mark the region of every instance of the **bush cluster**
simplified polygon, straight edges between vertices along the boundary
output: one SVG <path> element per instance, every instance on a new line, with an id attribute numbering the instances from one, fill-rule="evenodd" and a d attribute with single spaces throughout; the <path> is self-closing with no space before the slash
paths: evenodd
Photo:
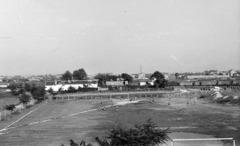
<path id="1" fill-rule="evenodd" d="M 97 91 L 97 88 L 87 88 L 83 87 L 85 88 L 79 87 L 78 88 L 78 89 L 75 88 L 71 86 L 67 89 L 69 90 L 62 90 L 62 89 L 61 87 L 57 93 L 63 94 L 66 93 L 70 93 L 85 92 L 90 92 Z M 54 94 L 52 89 L 51 87 L 48 91 L 49 93 Z"/>
<path id="2" fill-rule="evenodd" d="M 148 119 L 145 123 L 141 124 L 137 124 L 132 128 L 127 129 L 119 126 L 115 128 L 111 129 L 110 129 L 108 134 L 107 139 L 103 140 L 97 137 L 95 139 L 99 146 L 153 146 L 165 144 L 171 138 L 168 136 L 169 132 L 170 134 L 169 129 L 162 130 L 157 127 L 152 121 L 151 119 Z M 82 141 L 79 145 L 72 140 L 70 140 L 70 146 L 85 146 L 85 141 Z M 91 144 L 86 145 L 91 146 Z M 64 146 L 63 144 L 60 146 Z"/>

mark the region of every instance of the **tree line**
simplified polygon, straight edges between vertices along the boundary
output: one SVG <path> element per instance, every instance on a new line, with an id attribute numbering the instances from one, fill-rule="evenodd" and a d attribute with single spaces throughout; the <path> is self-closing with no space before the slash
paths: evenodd
<path id="1" fill-rule="evenodd" d="M 66 71 L 62 76 L 61 79 L 66 81 L 69 80 L 82 80 L 87 79 L 87 75 L 86 71 L 82 68 L 81 69 L 75 70 L 74 70 L 72 74 L 70 71 Z"/>
<path id="2" fill-rule="evenodd" d="M 101 73 L 99 73 L 94 76 L 94 79 L 98 79 L 98 83 L 100 87 L 101 86 L 106 85 L 106 82 L 109 81 L 117 81 L 118 79 L 121 80 L 126 81 L 129 83 L 131 83 L 133 81 L 133 77 L 130 75 L 126 73 L 122 73 L 121 75 L 116 75 Z M 66 71 L 62 76 L 61 79 L 66 81 L 69 80 L 82 80 L 87 79 L 87 75 L 86 71 L 82 68 L 77 70 L 76 70 L 71 73 L 70 71 Z M 163 88 L 166 86 L 167 82 L 164 75 L 160 72 L 159 71 L 155 71 L 150 77 L 151 80 L 154 80 L 154 85 L 153 87 L 159 88 Z"/>

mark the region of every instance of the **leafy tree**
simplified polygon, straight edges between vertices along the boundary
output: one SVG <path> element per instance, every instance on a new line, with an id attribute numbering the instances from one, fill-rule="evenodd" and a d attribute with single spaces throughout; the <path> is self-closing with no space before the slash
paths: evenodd
<path id="1" fill-rule="evenodd" d="M 24 93 L 19 95 L 19 99 L 21 103 L 26 104 L 30 101 L 31 97 L 32 96 L 26 93 Z"/>
<path id="2" fill-rule="evenodd" d="M 98 83 L 100 87 L 101 86 L 105 85 L 105 83 L 107 79 L 106 75 L 104 74 L 99 73 L 93 77 L 95 78 L 93 79 L 98 79 Z"/>
<path id="3" fill-rule="evenodd" d="M 13 111 L 15 109 L 15 105 L 13 104 L 8 104 L 10 105 L 5 105 L 5 109 L 11 111 Z"/>
<path id="4" fill-rule="evenodd" d="M 12 91 L 14 90 L 17 89 L 17 85 L 11 84 L 7 87 Z"/>
<path id="5" fill-rule="evenodd" d="M 66 71 L 62 76 L 61 79 L 64 80 L 72 80 L 72 73 L 70 71 Z"/>
<path id="6" fill-rule="evenodd" d="M 108 79 L 113 81 L 117 81 L 118 76 L 116 75 L 108 75 L 107 77 Z"/>
<path id="7" fill-rule="evenodd" d="M 211 71 L 204 71 L 204 74 L 207 75 L 211 75 L 210 72 Z"/>
<path id="8" fill-rule="evenodd" d="M 169 132 L 169 128 L 163 130 L 159 128 L 153 123 L 151 119 L 148 119 L 145 123 L 141 124 L 137 124 L 132 128 L 127 129 L 119 126 L 115 128 L 111 129 L 110 129 L 108 134 L 107 139 L 103 140 L 97 137 L 95 139 L 99 146 L 153 146 L 165 144 L 169 140 L 171 140 L 169 136 L 167 135 L 171 132 Z M 70 140 L 70 145 L 73 146 L 73 143 L 77 145 L 78 144 L 72 141 L 74 140 Z M 85 141 L 80 142 L 80 146 L 85 146 Z M 89 146 L 93 146 L 90 144 L 86 145 Z"/>
<path id="9" fill-rule="evenodd" d="M 101 73 L 97 74 L 94 78 L 99 80 L 98 81 L 99 86 L 107 85 L 106 84 L 106 82 L 108 79 L 106 74 L 102 74 Z"/>
<path id="10" fill-rule="evenodd" d="M 12 95 L 17 96 L 19 95 L 19 89 L 13 89 L 15 90 L 11 90 Z"/>
<path id="11" fill-rule="evenodd" d="M 34 99 L 40 100 L 44 100 L 45 94 L 46 94 L 45 87 L 40 87 L 42 86 L 36 87 L 35 84 L 32 88 L 31 92 Z"/>
<path id="12" fill-rule="evenodd" d="M 48 92 L 51 94 L 54 94 L 54 92 L 52 88 L 51 88 L 49 90 L 48 88 Z"/>
<path id="13" fill-rule="evenodd" d="M 155 79 L 154 84 L 154 86 L 158 88 L 158 87 L 163 88 L 164 88 L 167 83 L 166 79 L 165 81 L 165 76 L 160 72 L 159 71 L 155 71 L 151 76 L 150 78 L 153 79 Z"/>
<path id="14" fill-rule="evenodd" d="M 28 92 L 30 92 L 32 88 L 30 84 L 26 83 L 24 86 L 24 89 Z"/>
<path id="15" fill-rule="evenodd" d="M 99 73 L 93 77 L 96 79 L 98 79 L 98 83 L 101 87 L 102 86 L 106 84 L 106 81 L 117 81 L 118 76 L 117 75 L 105 74 Z"/>
<path id="16" fill-rule="evenodd" d="M 19 89 L 18 94 L 22 94 L 26 92 L 26 90 L 22 88 L 23 89 Z"/>
<path id="17" fill-rule="evenodd" d="M 109 140 L 102 140 L 97 137 L 96 138 L 97 143 L 101 146 L 154 146 L 164 144 L 169 140 L 170 140 L 170 137 L 167 135 L 171 132 L 167 131 L 170 129 L 166 129 L 164 130 L 160 129 L 153 123 L 151 119 L 149 119 L 143 124 L 136 124 L 133 128 L 127 129 L 121 128 L 123 127 L 118 127 L 110 130 L 108 135 L 107 138 Z"/>
<path id="18" fill-rule="evenodd" d="M 133 78 L 133 77 L 126 73 L 122 73 L 121 77 L 125 80 L 124 81 L 132 82 Z"/>
<path id="19" fill-rule="evenodd" d="M 74 93 L 78 91 L 74 88 L 74 87 L 70 86 L 68 89 L 68 93 Z"/>
<path id="20" fill-rule="evenodd" d="M 73 78 L 76 80 L 81 80 L 86 79 L 87 75 L 87 74 L 83 68 L 82 68 L 78 70 L 75 70 L 73 73 Z"/>
<path id="21" fill-rule="evenodd" d="M 1 80 L 4 82 L 8 82 L 9 80 L 9 79 L 5 77 Z"/>
<path id="22" fill-rule="evenodd" d="M 175 73 L 175 78 L 178 79 L 179 75 L 179 73 Z"/>
<path id="23" fill-rule="evenodd" d="M 79 86 L 77 90 L 78 92 L 82 92 L 82 87 Z"/>

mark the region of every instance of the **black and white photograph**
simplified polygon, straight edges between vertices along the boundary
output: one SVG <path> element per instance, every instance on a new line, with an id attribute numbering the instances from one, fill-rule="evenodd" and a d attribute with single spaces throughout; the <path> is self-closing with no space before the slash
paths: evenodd
<path id="1" fill-rule="evenodd" d="M 235 0 L 0 0 L 0 146 L 240 146 L 240 0 Z"/>

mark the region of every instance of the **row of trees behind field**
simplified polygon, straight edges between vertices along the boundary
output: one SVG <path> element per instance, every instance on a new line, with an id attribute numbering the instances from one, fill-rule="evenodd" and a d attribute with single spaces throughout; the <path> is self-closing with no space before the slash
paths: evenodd
<path id="1" fill-rule="evenodd" d="M 133 80 L 133 77 L 130 75 L 126 73 L 122 73 L 121 75 L 115 75 L 102 73 L 98 73 L 98 74 L 94 76 L 94 79 L 98 79 L 98 82 L 99 86 L 102 86 L 106 84 L 106 81 L 116 81 L 120 79 L 121 80 L 128 81 L 130 84 Z M 82 68 L 81 69 L 75 70 L 74 70 L 72 74 L 70 71 L 66 71 L 62 76 L 61 79 L 66 81 L 69 80 L 85 80 L 87 79 L 87 75 L 86 71 Z M 159 71 L 155 71 L 150 77 L 150 79 L 154 79 L 154 87 L 160 88 L 164 88 L 166 86 L 167 82 L 164 75 L 160 72 Z"/>

